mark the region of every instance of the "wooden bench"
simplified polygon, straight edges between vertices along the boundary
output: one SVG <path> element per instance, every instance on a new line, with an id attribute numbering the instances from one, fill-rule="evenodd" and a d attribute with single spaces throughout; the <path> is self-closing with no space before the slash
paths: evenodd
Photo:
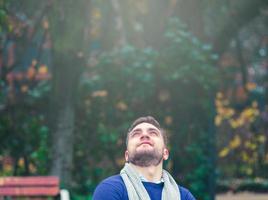
<path id="1" fill-rule="evenodd" d="M 0 197 L 25 197 L 36 198 L 59 197 L 64 200 L 69 200 L 69 194 L 67 190 L 60 190 L 59 183 L 59 178 L 55 176 L 37 176 L 33 177 L 0 177 Z"/>

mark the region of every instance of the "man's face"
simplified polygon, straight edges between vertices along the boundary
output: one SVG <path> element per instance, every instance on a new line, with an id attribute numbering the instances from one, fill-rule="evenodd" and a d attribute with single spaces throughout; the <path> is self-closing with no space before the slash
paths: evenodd
<path id="1" fill-rule="evenodd" d="M 141 167 L 147 167 L 152 165 L 156 166 L 164 160 L 168 158 L 169 153 L 165 146 L 163 137 L 160 130 L 153 125 L 148 123 L 142 123 L 134 127 L 132 131 L 129 133 L 127 149 L 125 153 L 125 157 L 127 161 Z"/>

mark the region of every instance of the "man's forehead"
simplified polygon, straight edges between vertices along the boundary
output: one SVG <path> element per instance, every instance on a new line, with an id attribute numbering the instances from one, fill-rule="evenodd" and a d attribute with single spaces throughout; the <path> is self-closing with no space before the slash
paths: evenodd
<path id="1" fill-rule="evenodd" d="M 157 127 L 152 124 L 145 122 L 143 122 L 135 126 L 132 130 L 133 131 L 139 129 L 155 129 L 159 131 L 160 131 Z"/>

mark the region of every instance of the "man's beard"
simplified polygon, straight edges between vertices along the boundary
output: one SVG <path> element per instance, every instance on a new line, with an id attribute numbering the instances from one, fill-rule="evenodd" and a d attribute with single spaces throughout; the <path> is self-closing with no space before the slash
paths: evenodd
<path id="1" fill-rule="evenodd" d="M 149 150 L 139 151 L 140 152 L 135 151 L 132 153 L 129 152 L 129 156 L 128 161 L 133 164 L 141 167 L 156 166 L 162 161 L 163 157 L 163 156 L 162 152 L 158 151 L 155 148 L 154 150 L 148 151 Z"/>

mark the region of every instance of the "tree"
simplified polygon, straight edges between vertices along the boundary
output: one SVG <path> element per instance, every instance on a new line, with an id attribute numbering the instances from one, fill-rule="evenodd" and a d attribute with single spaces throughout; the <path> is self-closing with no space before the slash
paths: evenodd
<path id="1" fill-rule="evenodd" d="M 52 2 L 49 17 L 54 45 L 53 54 L 54 58 L 53 67 L 53 75 L 51 96 L 50 119 L 50 125 L 52 133 L 51 143 L 52 145 L 52 164 L 51 173 L 60 177 L 63 185 L 70 187 L 72 180 L 73 158 L 74 135 L 75 125 L 75 104 L 77 88 L 82 70 L 85 65 L 84 55 L 88 52 L 86 51 L 88 43 L 85 40 L 85 29 L 87 25 L 88 15 L 90 8 L 90 1 L 83 0 L 81 1 L 65 1 L 56 1 Z"/>
<path id="2" fill-rule="evenodd" d="M 19 174 L 35 173 L 30 170 L 32 164 L 45 173 L 49 162 L 52 162 L 51 173 L 59 176 L 66 186 L 75 186 L 80 191 L 87 192 L 89 188 L 93 189 L 102 176 L 119 170 L 123 162 L 120 151 L 123 146 L 123 133 L 132 119 L 139 115 L 144 115 L 144 111 L 157 117 L 165 122 L 171 137 L 171 160 L 167 166 L 177 178 L 190 185 L 192 191 L 201 198 L 213 199 L 215 178 L 212 173 L 216 150 L 206 148 L 216 142 L 213 120 L 214 111 L 213 104 L 215 93 L 216 68 L 221 72 L 221 85 L 218 89 L 224 97 L 220 103 L 217 98 L 215 123 L 218 127 L 217 138 L 221 129 L 229 129 L 226 124 L 234 125 L 243 113 L 248 113 L 248 106 L 257 101 L 259 111 L 264 117 L 267 95 L 263 77 L 253 77 L 248 71 L 258 72 L 253 66 L 266 66 L 267 60 L 265 56 L 267 41 L 260 38 L 257 27 L 247 31 L 258 15 L 265 18 L 265 8 L 267 1 L 261 0 L 257 1 L 243 0 L 233 1 L 191 0 L 185 1 L 135 0 L 92 1 L 80 0 L 75 2 L 71 0 L 40 2 L 29 0 L 22 3 L 14 0 L 10 0 L 0 9 L 0 18 L 3 41 L 11 41 L 8 49 L 1 47 L 0 60 L 1 87 L 0 96 L 0 138 L 0 152 L 10 154 L 19 164 L 24 156 L 25 166 L 14 167 Z M 239 142 L 246 140 L 236 128 L 230 128 L 236 136 L 220 143 L 222 159 L 231 156 L 225 152 L 238 152 L 241 146 L 236 146 Z M 247 123 L 248 130 L 265 130 L 265 119 L 257 116 L 255 123 Z M 246 48 L 245 41 L 249 41 L 243 32 L 248 34 L 254 32 L 253 38 L 257 38 L 258 43 Z M 173 20 L 171 26 L 168 22 L 172 16 L 181 20 Z M 258 166 L 265 168 L 265 162 L 258 161 Z M 23 60 L 23 69 L 15 70 Z M 50 136 L 48 147 L 46 143 L 48 132 Z M 236 113 L 227 119 L 225 114 Z M 264 140 L 259 134 L 257 143 Z M 261 86 L 265 92 L 261 93 L 257 86 Z M 266 152 L 262 150 L 261 156 L 265 158 Z M 50 61 L 46 63 L 44 57 L 49 57 Z M 50 161 L 46 156 L 50 150 Z M 186 155 L 188 160 L 179 159 Z M 211 54 L 211 48 L 218 54 Z M 247 163 L 243 167 L 254 166 Z M 84 188 L 77 184 L 83 182 Z M 11 33 L 11 37 L 4 37 Z M 20 136 L 21 131 L 25 137 Z M 18 147 L 23 150 L 17 151 Z"/>

